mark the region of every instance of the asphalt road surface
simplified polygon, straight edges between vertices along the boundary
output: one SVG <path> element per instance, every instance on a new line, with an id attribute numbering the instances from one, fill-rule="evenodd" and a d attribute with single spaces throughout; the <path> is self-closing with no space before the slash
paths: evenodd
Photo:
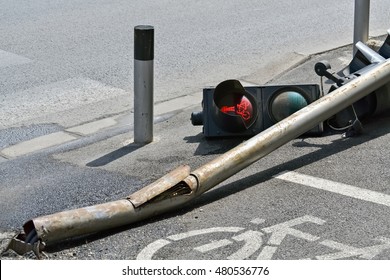
<path id="1" fill-rule="evenodd" d="M 231 77 L 252 83 L 311 83 L 320 81 L 313 71 L 314 62 L 324 59 L 330 60 L 335 70 L 345 66 L 352 56 L 351 46 L 317 54 L 352 42 L 353 6 L 350 2 L 295 1 L 291 2 L 248 1 L 237 3 L 233 1 L 160 1 L 156 3 L 129 3 L 125 1 L 40 1 L 28 2 L 21 6 L 13 1 L 5 1 L 0 12 L 0 89 L 1 93 L 0 128 L 0 235 L 4 249 L 7 239 L 19 231 L 25 221 L 38 216 L 120 199 L 154 181 L 181 164 L 189 164 L 193 170 L 240 143 L 243 139 L 206 140 L 198 127 L 192 126 L 189 120 L 191 112 L 200 109 L 200 89 Z M 343 139 L 340 133 L 327 133 L 323 136 L 296 139 L 222 183 L 186 207 L 141 223 L 58 244 L 47 248 L 46 253 L 53 259 L 390 259 L 389 116 L 384 115 L 365 123 L 365 133 L 359 137 Z M 156 27 L 156 65 L 155 88 L 156 118 L 154 143 L 144 146 L 132 145 L 132 31 L 134 26 L 147 23 Z M 383 35 L 390 26 L 386 1 L 372 1 L 371 35 Z M 35 258 L 31 253 L 21 257 L 6 251 L 2 259 Z M 38 148 L 45 140 L 54 144 Z"/>

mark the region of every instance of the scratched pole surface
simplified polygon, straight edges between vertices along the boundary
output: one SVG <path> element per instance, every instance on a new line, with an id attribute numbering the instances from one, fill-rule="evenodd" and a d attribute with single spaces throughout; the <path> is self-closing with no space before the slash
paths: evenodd
<path id="1" fill-rule="evenodd" d="M 388 59 L 366 73 L 307 106 L 285 119 L 208 163 L 191 172 L 188 166 L 180 167 L 148 186 L 124 199 L 94 206 L 57 213 L 33 219 L 25 223 L 24 227 L 25 235 L 30 237 L 21 241 L 29 244 L 38 240 L 48 244 L 57 243 L 63 240 L 114 228 L 120 226 L 127 225 L 174 209 L 186 203 L 210 189 L 231 176 L 255 162 L 286 143 L 304 133 L 360 99 L 386 84 L 390 84 L 390 60 Z"/>

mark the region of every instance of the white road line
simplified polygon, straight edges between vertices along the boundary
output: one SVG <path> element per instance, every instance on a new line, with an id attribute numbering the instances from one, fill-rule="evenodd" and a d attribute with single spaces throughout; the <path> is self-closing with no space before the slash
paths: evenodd
<path id="1" fill-rule="evenodd" d="M 179 234 L 172 235 L 167 237 L 168 239 L 176 241 L 184 239 L 190 237 L 204 234 L 220 232 L 230 232 L 235 233 L 245 229 L 244 228 L 238 227 L 213 227 L 215 228 L 211 228 L 205 229 L 195 230 Z"/>
<path id="2" fill-rule="evenodd" d="M 171 243 L 171 242 L 164 239 L 159 239 L 145 247 L 138 255 L 136 259 L 139 260 L 151 260 L 153 256 L 158 250 L 167 245 Z"/>
<path id="3" fill-rule="evenodd" d="M 8 67 L 8 66 L 24 64 L 32 62 L 33 61 L 25 57 L 21 56 L 2 50 L 0 50 L 0 68 L 4 67 Z"/>
<path id="4" fill-rule="evenodd" d="M 295 172 L 291 171 L 287 171 L 274 177 L 276 178 L 295 183 L 300 184 L 318 189 L 327 191 L 358 199 L 390 207 L 390 195 L 365 189 L 360 188 L 353 186 L 324 179 L 302 174 Z"/>
<path id="5" fill-rule="evenodd" d="M 274 255 L 278 248 L 277 246 L 267 246 L 269 245 L 265 246 L 264 247 L 257 258 L 257 260 L 272 260 L 273 255 Z"/>
<path id="6" fill-rule="evenodd" d="M 249 221 L 253 224 L 259 225 L 265 222 L 267 220 L 259 218 L 257 218 L 253 219 L 252 221 Z"/>
<path id="7" fill-rule="evenodd" d="M 378 241 L 382 243 L 366 247 L 358 248 L 340 243 L 335 241 L 329 240 L 325 240 L 320 243 L 323 245 L 334 249 L 338 251 L 335 253 L 331 253 L 323 255 L 317 256 L 316 259 L 325 260 L 333 260 L 345 258 L 349 257 L 360 256 L 366 259 L 372 259 L 383 252 L 384 250 L 388 250 L 390 247 L 390 239 L 385 237 L 378 237 Z"/>
<path id="8" fill-rule="evenodd" d="M 239 242 L 244 241 L 245 243 L 240 249 L 228 257 L 229 260 L 241 260 L 249 258 L 253 254 L 260 249 L 263 244 L 263 234 L 262 232 L 254 231 L 249 230 L 237 236 L 232 237 L 234 240 Z"/>
<path id="9" fill-rule="evenodd" d="M 226 239 L 222 239 L 224 240 L 214 241 L 209 243 L 195 248 L 193 249 L 202 253 L 203 253 L 216 249 L 223 247 L 224 247 L 233 243 L 233 242 Z"/>

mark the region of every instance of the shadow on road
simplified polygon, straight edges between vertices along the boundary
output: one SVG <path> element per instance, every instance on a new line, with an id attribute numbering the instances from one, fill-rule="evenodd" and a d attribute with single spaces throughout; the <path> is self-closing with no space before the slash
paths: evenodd
<path id="1" fill-rule="evenodd" d="M 133 143 L 118 149 L 105 155 L 90 162 L 85 165 L 88 167 L 99 167 L 104 166 L 116 160 L 133 152 L 142 147 L 144 146 L 142 145 Z"/>

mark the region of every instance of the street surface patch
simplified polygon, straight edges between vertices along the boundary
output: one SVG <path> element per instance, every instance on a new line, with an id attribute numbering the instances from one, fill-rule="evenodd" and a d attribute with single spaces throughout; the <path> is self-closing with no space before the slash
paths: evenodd
<path id="1" fill-rule="evenodd" d="M 0 68 L 16 65 L 24 64 L 32 62 L 33 61 L 25 57 L 21 56 L 2 50 L 0 50 Z"/>
<path id="2" fill-rule="evenodd" d="M 84 78 L 74 78 L 66 80 L 39 86 L 9 94 L 2 99 L 4 106 L 0 112 L 0 129 L 12 126 L 12 125 L 22 123 L 26 121 L 44 117 L 51 114 L 54 114 L 60 117 L 62 112 L 87 105 L 95 104 L 101 101 L 109 100 L 115 97 L 122 96 L 128 94 L 122 89 L 116 88 L 102 83 L 98 81 Z"/>

